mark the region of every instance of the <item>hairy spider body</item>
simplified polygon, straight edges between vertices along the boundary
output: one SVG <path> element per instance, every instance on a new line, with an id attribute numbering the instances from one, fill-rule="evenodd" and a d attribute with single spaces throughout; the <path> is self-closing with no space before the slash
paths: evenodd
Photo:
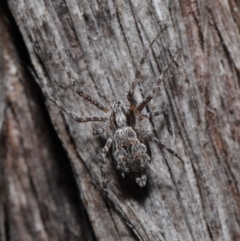
<path id="1" fill-rule="evenodd" d="M 113 155 L 115 159 L 117 164 L 117 168 L 121 172 L 122 176 L 128 175 L 134 178 L 136 182 L 139 186 L 144 187 L 146 184 L 147 179 L 146 170 L 151 161 L 151 160 L 147 152 L 147 148 L 144 144 L 140 142 L 136 133 L 131 127 L 125 127 L 120 129 L 114 134 L 113 141 Z"/>
<path id="2" fill-rule="evenodd" d="M 138 123 L 138 119 L 135 115 L 135 113 L 128 110 L 123 101 L 119 101 L 114 104 L 113 109 L 111 114 L 110 123 L 115 132 L 113 136 L 113 144 L 112 142 L 113 150 L 113 156 L 116 162 L 117 169 L 121 172 L 122 176 L 128 175 L 134 178 L 137 184 L 143 188 L 146 184 L 147 179 L 146 170 L 147 166 L 149 165 L 151 161 L 150 157 L 147 152 L 147 148 L 144 143 L 141 142 L 139 136 L 135 130 L 136 124 Z"/>
<path id="3" fill-rule="evenodd" d="M 125 105 L 122 100 L 116 102 L 110 107 L 105 106 L 92 96 L 86 93 L 79 88 L 75 79 L 72 74 L 68 69 L 59 52 L 58 56 L 61 64 L 65 70 L 77 94 L 94 105 L 100 110 L 106 113 L 110 113 L 108 117 L 98 116 L 80 117 L 70 111 L 58 101 L 48 95 L 46 91 L 43 91 L 44 95 L 50 99 L 54 103 L 63 111 L 78 122 L 101 121 L 106 123 L 103 127 L 95 130 L 93 134 L 102 134 L 108 130 L 112 131 L 104 147 L 99 155 L 100 163 L 100 169 L 105 193 L 108 193 L 108 189 L 105 168 L 105 157 L 112 145 L 113 156 L 116 162 L 116 166 L 123 176 L 128 175 L 133 178 L 140 187 L 145 187 L 147 180 L 146 170 L 151 162 L 150 154 L 150 150 L 148 142 L 152 141 L 158 144 L 162 148 L 166 150 L 183 162 L 183 161 L 179 155 L 165 145 L 152 134 L 144 130 L 139 124 L 143 119 L 147 119 L 162 114 L 159 112 L 152 112 L 145 114 L 140 113 L 146 106 L 156 93 L 157 88 L 159 88 L 161 83 L 164 79 L 165 73 L 177 57 L 178 53 L 170 60 L 163 70 L 151 92 L 138 104 L 134 96 L 134 92 L 139 80 L 140 73 L 146 57 L 150 49 L 160 34 L 160 32 L 153 40 L 145 51 L 136 72 L 135 77 L 127 94 L 128 105 Z"/>

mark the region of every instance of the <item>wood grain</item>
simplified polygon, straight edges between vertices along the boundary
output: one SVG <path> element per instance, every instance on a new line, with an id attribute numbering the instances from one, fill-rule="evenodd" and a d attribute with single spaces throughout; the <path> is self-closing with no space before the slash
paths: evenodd
<path id="1" fill-rule="evenodd" d="M 0 109 L 0 125 L 4 147 L 1 152 L 1 168 L 3 172 L 3 195 L 0 213 L 4 214 L 0 220 L 2 240 L 140 240 L 144 241 L 163 240 L 217 240 L 238 240 L 240 236 L 240 159 L 240 93 L 239 89 L 240 51 L 240 6 L 237 0 L 170 1 L 110 0 L 97 1 L 77 0 L 56 1 L 16 0 L 7 0 L 8 7 L 21 33 L 29 60 L 40 80 L 26 74 L 27 66 L 21 68 L 16 53 L 15 45 L 21 48 L 7 27 L 1 29 L 1 48 L 5 65 L 0 74 L 4 76 L 0 81 L 6 87 L 1 90 Z M 109 105 L 109 99 L 127 101 L 126 94 L 134 78 L 136 69 L 143 53 L 153 39 L 166 25 L 167 27 L 153 46 L 141 71 L 140 82 L 136 90 L 136 95 L 139 102 L 149 93 L 164 67 L 179 48 L 181 53 L 176 62 L 169 70 L 163 83 L 145 112 L 163 111 L 162 115 L 144 123 L 149 130 L 166 145 L 178 153 L 184 159 L 184 165 L 169 153 L 151 143 L 152 167 L 148 173 L 149 182 L 147 187 L 141 190 L 128 180 L 123 180 L 114 168 L 111 155 L 108 156 L 107 176 L 111 192 L 112 202 L 103 198 L 99 165 L 97 155 L 106 142 L 107 134 L 97 137 L 92 135 L 92 128 L 100 128 L 102 124 L 78 123 L 63 113 L 50 101 L 42 96 L 41 87 L 68 108 L 83 117 L 103 114 L 97 108 L 81 98 L 75 93 L 67 76 L 58 60 L 59 52 L 74 75 L 80 88 L 100 100 L 105 105 Z M 57 180 L 62 177 L 72 195 L 59 187 Z M 67 165 L 69 169 L 59 168 L 62 162 Z M 69 195 L 75 197 L 74 201 L 69 201 Z"/>

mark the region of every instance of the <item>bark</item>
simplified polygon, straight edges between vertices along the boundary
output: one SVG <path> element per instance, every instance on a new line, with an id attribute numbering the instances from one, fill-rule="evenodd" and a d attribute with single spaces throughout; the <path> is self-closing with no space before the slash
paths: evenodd
<path id="1" fill-rule="evenodd" d="M 217 240 L 240 240 L 240 118 L 239 76 L 240 66 L 240 5 L 237 0 L 188 1 L 68 1 L 7 0 L 1 7 L 0 32 L 0 92 L 0 126 L 1 134 L 0 165 L 1 174 L 0 221 L 0 240 L 7 240 L 152 240 Z M 170 69 L 156 96 L 146 108 L 145 112 L 160 110 L 163 114 L 143 123 L 154 135 L 183 158 L 184 164 L 168 152 L 151 143 L 152 166 L 148 171 L 148 186 L 142 189 L 137 187 L 132 180 L 122 178 L 114 167 L 111 153 L 107 159 L 107 179 L 111 191 L 109 198 L 103 196 L 98 154 L 106 142 L 108 135 L 92 136 L 92 128 L 101 127 L 101 123 L 77 123 L 65 114 L 43 95 L 42 88 L 72 111 L 81 116 L 102 116 L 103 112 L 81 98 L 75 93 L 65 72 L 58 61 L 59 52 L 77 80 L 79 87 L 105 104 L 109 104 L 109 99 L 126 101 L 126 96 L 142 54 L 152 40 L 166 26 L 167 26 L 151 49 L 141 73 L 140 82 L 136 91 L 138 102 L 150 91 L 164 67 L 177 50 L 181 48 L 181 54 Z M 29 68 L 34 70 L 38 78 L 31 75 Z"/>

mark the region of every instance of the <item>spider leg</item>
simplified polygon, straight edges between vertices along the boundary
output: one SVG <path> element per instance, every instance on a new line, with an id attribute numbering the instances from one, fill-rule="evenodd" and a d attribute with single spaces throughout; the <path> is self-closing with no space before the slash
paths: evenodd
<path id="1" fill-rule="evenodd" d="M 174 151 L 168 147 L 159 140 L 152 135 L 150 134 L 146 136 L 148 137 L 148 139 L 158 144 L 158 145 L 166 150 L 174 156 L 178 158 L 182 163 L 183 165 L 184 163 L 184 162 L 182 158 Z"/>
<path id="2" fill-rule="evenodd" d="M 100 163 L 100 170 L 102 178 L 104 193 L 106 196 L 109 192 L 108 191 L 108 187 L 107 183 L 106 174 L 105 170 L 104 170 L 106 162 L 105 159 L 106 156 L 108 151 L 111 146 L 113 140 L 112 137 L 109 137 L 104 147 L 99 155 Z"/>
<path id="3" fill-rule="evenodd" d="M 80 122 L 85 122 L 102 121 L 106 121 L 109 119 L 106 117 L 98 117 L 94 116 L 88 117 L 80 117 L 68 110 L 67 109 L 67 108 L 58 101 L 53 98 L 53 97 L 48 94 L 47 94 L 45 90 L 43 90 L 44 95 L 49 99 L 57 106 L 63 111 L 74 119 L 75 121 Z"/>
<path id="4" fill-rule="evenodd" d="M 161 82 L 164 80 L 164 76 L 167 71 L 172 64 L 176 59 L 179 53 L 179 49 L 173 58 L 172 58 L 164 68 L 158 79 L 156 84 L 153 88 L 151 92 L 151 93 L 148 94 L 141 103 L 137 106 L 136 110 L 140 113 L 149 102 L 154 96 L 156 94 L 156 90 L 160 87 Z"/>
<path id="5" fill-rule="evenodd" d="M 106 130 L 110 129 L 110 125 L 108 122 L 106 125 L 98 129 L 94 129 L 93 131 L 93 135 L 103 134 Z"/>
<path id="6" fill-rule="evenodd" d="M 152 47 L 152 46 L 155 42 L 159 36 L 163 31 L 167 29 L 167 27 L 163 28 L 152 41 L 149 45 L 147 49 L 144 52 L 139 64 L 136 72 L 135 75 L 134 81 L 133 81 L 131 86 L 128 92 L 127 97 L 128 100 L 130 104 L 130 108 L 135 108 L 136 104 L 136 102 L 134 98 L 134 92 L 139 80 L 139 76 L 140 76 L 143 65 L 145 61 L 147 55 Z"/>
<path id="7" fill-rule="evenodd" d="M 139 117 L 139 121 L 141 121 L 145 119 L 148 119 L 152 117 L 160 115 L 164 113 L 164 111 L 160 112 L 161 111 L 154 111 L 156 112 L 152 112 L 145 114 L 141 114 Z"/>
<path id="8" fill-rule="evenodd" d="M 77 85 L 77 84 L 76 80 L 71 72 L 67 67 L 67 66 L 60 53 L 58 53 L 58 57 L 61 64 L 63 68 L 67 74 L 68 78 L 72 81 L 72 84 L 76 93 L 83 98 L 87 100 L 93 104 L 94 105 L 101 110 L 105 112 L 108 112 L 109 110 L 109 108 L 105 106 L 92 96 L 81 90 Z"/>

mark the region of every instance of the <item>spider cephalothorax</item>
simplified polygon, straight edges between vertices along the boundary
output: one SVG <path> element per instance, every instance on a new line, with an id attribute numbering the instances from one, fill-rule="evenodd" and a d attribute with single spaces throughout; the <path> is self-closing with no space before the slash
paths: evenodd
<path id="1" fill-rule="evenodd" d="M 142 67 L 147 54 L 159 35 L 150 43 L 150 44 L 144 53 L 136 72 L 134 81 L 133 81 L 127 94 L 128 105 L 125 105 L 122 100 L 115 102 L 111 108 L 102 104 L 94 97 L 87 94 L 78 87 L 75 79 L 71 73 L 67 68 L 65 63 L 60 54 L 58 54 L 61 64 L 66 71 L 67 74 L 70 79 L 77 94 L 90 102 L 102 111 L 111 114 L 107 117 L 94 116 L 88 117 L 80 117 L 68 110 L 59 102 L 50 96 L 44 90 L 44 94 L 53 102 L 66 113 L 72 117 L 75 121 L 80 122 L 98 121 L 105 122 L 104 126 L 94 131 L 94 134 L 101 134 L 109 130 L 111 133 L 104 147 L 99 155 L 100 161 L 100 167 L 105 193 L 107 192 L 107 183 L 105 171 L 105 157 L 111 146 L 113 151 L 113 156 L 116 162 L 117 169 L 121 172 L 122 176 L 128 175 L 133 178 L 140 187 L 145 187 L 147 179 L 146 170 L 151 161 L 148 142 L 152 141 L 158 144 L 160 147 L 165 149 L 182 161 L 176 152 L 166 146 L 152 134 L 144 130 L 139 123 L 144 119 L 159 115 L 161 112 L 151 112 L 147 114 L 141 114 L 142 111 L 154 96 L 162 81 L 165 73 L 177 56 L 177 54 L 172 58 L 168 64 L 163 70 L 151 92 L 138 104 L 134 96 L 134 92 L 137 85 Z"/>
<path id="2" fill-rule="evenodd" d="M 127 119 L 128 111 L 126 106 L 123 102 L 122 100 L 115 103 L 114 104 L 112 108 L 112 111 L 110 115 L 110 123 L 113 130 L 116 130 L 123 127 L 127 126 Z"/>

